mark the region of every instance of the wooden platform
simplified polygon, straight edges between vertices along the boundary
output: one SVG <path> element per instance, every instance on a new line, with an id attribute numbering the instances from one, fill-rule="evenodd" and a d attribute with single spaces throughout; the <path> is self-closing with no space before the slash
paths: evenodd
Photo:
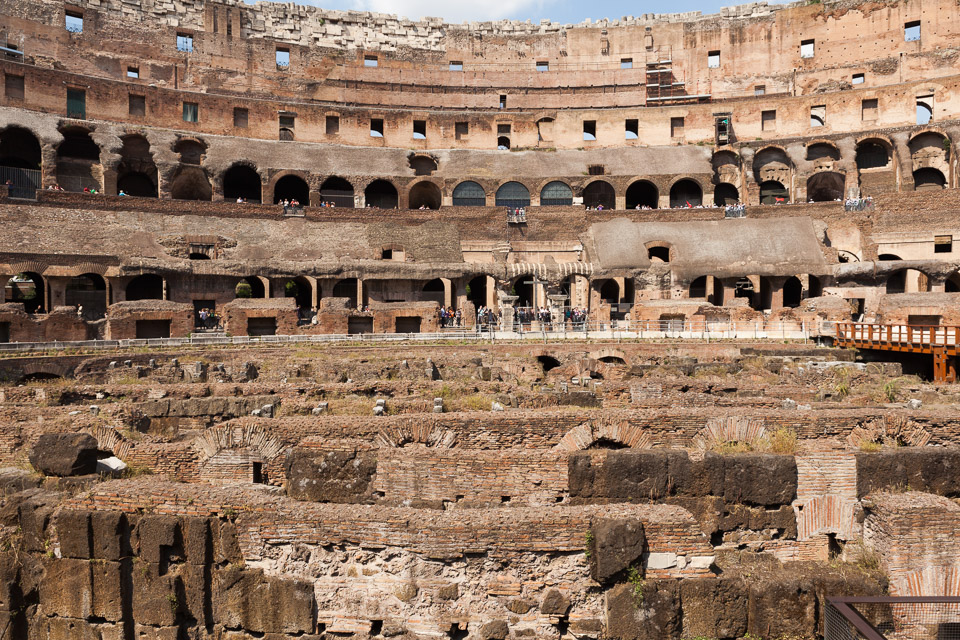
<path id="1" fill-rule="evenodd" d="M 960 353 L 960 326 L 920 326 L 901 324 L 852 323 L 836 323 L 836 346 L 920 354 L 929 354 L 933 356 L 934 380 L 938 382 L 956 382 L 956 359 Z"/>

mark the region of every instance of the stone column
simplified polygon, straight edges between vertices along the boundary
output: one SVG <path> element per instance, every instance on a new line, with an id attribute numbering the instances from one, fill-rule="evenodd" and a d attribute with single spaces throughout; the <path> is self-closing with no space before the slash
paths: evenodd
<path id="1" fill-rule="evenodd" d="M 508 295 L 498 290 L 501 321 L 501 329 L 512 331 L 514 323 L 514 306 L 520 297 Z"/>
<path id="2" fill-rule="evenodd" d="M 568 298 L 563 295 L 548 295 L 551 318 L 554 330 L 561 330 L 564 325 L 564 304 Z"/>

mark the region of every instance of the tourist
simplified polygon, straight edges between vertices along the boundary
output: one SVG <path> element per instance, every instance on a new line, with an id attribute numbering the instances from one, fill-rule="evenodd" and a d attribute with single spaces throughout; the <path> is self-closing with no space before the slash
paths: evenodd
<path id="1" fill-rule="evenodd" d="M 123 189 L 121 189 L 118 194 L 118 196 L 127 196 L 127 195 Z"/>

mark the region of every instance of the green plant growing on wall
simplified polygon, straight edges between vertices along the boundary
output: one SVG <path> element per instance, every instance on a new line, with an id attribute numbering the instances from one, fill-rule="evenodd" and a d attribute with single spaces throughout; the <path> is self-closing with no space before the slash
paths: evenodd
<path id="1" fill-rule="evenodd" d="M 628 567 L 627 575 L 627 579 L 631 586 L 635 606 L 639 607 L 643 604 L 645 595 L 644 596 L 645 581 L 639 568 L 635 566 Z"/>
<path id="2" fill-rule="evenodd" d="M 591 556 L 594 540 L 593 534 L 591 530 L 587 530 L 585 536 L 585 544 L 584 555 L 588 560 Z"/>
<path id="3" fill-rule="evenodd" d="M 252 288 L 250 284 L 246 281 L 242 281 L 237 284 L 235 291 L 235 296 L 238 298 L 252 298 Z"/>

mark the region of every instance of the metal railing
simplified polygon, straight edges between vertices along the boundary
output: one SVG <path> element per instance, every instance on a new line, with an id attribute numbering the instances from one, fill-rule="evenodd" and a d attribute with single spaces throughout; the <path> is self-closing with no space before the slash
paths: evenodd
<path id="1" fill-rule="evenodd" d="M 32 199 L 36 199 L 36 192 L 41 183 L 41 172 L 37 170 L 5 166 L 0 166 L 0 184 L 7 184 L 10 197 L 17 198 Z"/>
<path id="2" fill-rule="evenodd" d="M 899 640 L 960 640 L 960 597 L 950 596 L 925 596 L 903 597 L 878 596 L 874 597 L 828 597 L 825 615 L 824 640 L 885 640 L 890 637 Z"/>
<path id="3" fill-rule="evenodd" d="M 384 343 L 405 341 L 422 342 L 440 341 L 551 340 L 683 340 L 711 340 L 728 339 L 751 340 L 808 340 L 822 335 L 829 325 L 812 327 L 802 323 L 722 322 L 682 322 L 678 320 L 629 321 L 615 321 L 608 323 L 567 321 L 553 325 L 545 323 L 515 324 L 512 328 L 504 327 L 501 323 L 462 328 L 448 328 L 441 331 L 428 333 L 384 333 L 242 336 L 217 335 L 213 336 L 193 335 L 189 337 L 109 340 L 0 343 L 0 353 L 11 353 L 47 350 L 90 349 L 122 349 L 134 347 L 162 347 L 257 344 L 339 343 L 343 342 Z"/>

